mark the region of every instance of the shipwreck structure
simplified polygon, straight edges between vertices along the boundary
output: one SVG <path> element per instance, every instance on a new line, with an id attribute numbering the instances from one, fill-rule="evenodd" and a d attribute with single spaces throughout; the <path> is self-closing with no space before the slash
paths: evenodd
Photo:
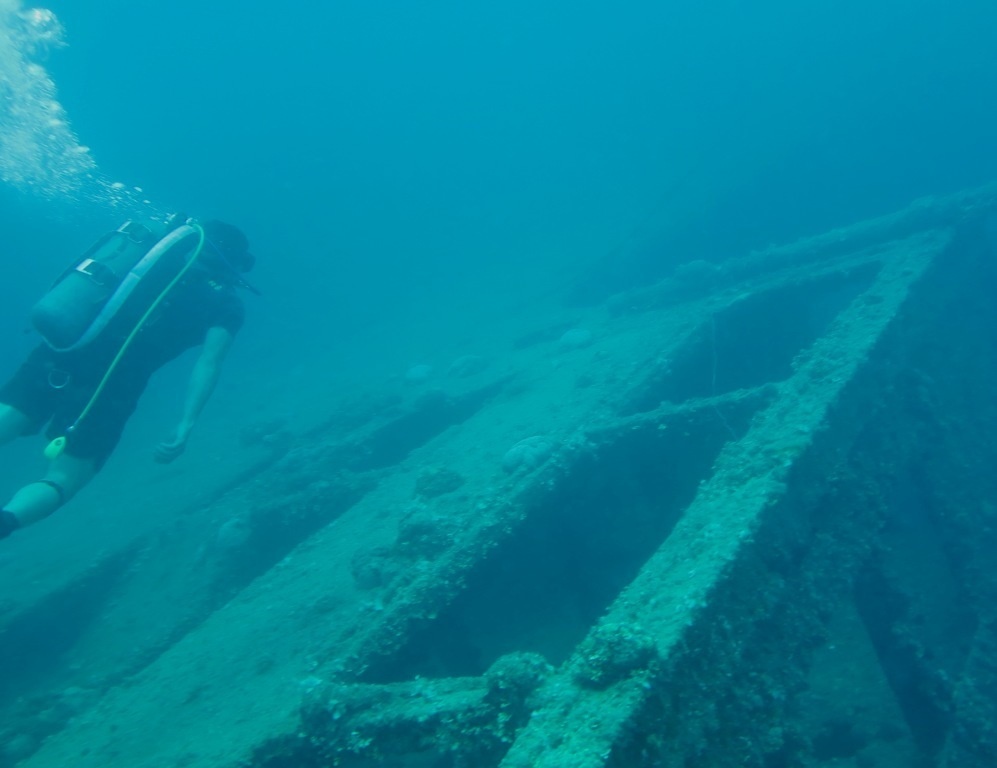
<path id="1" fill-rule="evenodd" d="M 31 598 L 3 604 L 1 705 L 7 763 L 25 766 L 243 768 L 342 766 L 557 768 L 645 767 L 970 768 L 997 765 L 997 533 L 997 234 L 997 187 L 923 201 L 897 214 L 718 264 L 691 262 L 660 283 L 616 296 L 601 307 L 532 319 L 485 352 L 471 349 L 443 374 L 405 390 L 359 393 L 309 433 L 283 439 L 265 460 L 168 528 L 137 537 Z M 19 664 L 58 614 L 62 629 L 46 665 Z"/>

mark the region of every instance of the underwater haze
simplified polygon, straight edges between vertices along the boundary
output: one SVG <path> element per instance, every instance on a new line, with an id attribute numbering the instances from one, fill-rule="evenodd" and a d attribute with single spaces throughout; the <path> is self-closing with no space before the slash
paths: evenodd
<path id="1" fill-rule="evenodd" d="M 428 291 L 440 298 L 517 273 L 566 283 L 634 238 L 661 240 L 655 256 L 632 255 L 633 262 L 653 272 L 655 263 L 687 260 L 679 251 L 717 258 L 891 210 L 917 197 L 967 187 L 994 176 L 994 113 L 988 97 L 995 76 L 995 8 L 982 0 L 964 2 L 722 3 L 503 3 L 299 3 L 281 9 L 243 4 L 177 2 L 163 6 L 110 0 L 95 9 L 79 3 L 49 4 L 66 29 L 67 44 L 46 59 L 71 125 L 108 177 L 144 189 L 158 207 L 223 214 L 243 222 L 263 256 L 260 267 L 276 304 L 304 283 L 322 285 L 332 305 L 357 314 L 371 311 L 364 287 L 374 282 L 385 305 L 399 307 Z"/>
<path id="2" fill-rule="evenodd" d="M 464 535 L 431 506 L 464 495 L 485 510 L 499 509 L 498 496 L 568 450 L 567 425 L 588 436 L 590 420 L 567 416 L 585 397 L 594 420 L 622 393 L 642 403 L 619 411 L 633 419 L 671 400 L 703 399 L 720 428 L 702 451 L 670 454 L 684 480 L 634 479 L 686 504 L 722 446 L 747 434 L 746 404 L 773 396 L 762 390 L 874 281 L 875 266 L 848 264 L 802 322 L 803 299 L 743 326 L 765 339 L 791 328 L 794 343 L 741 347 L 700 288 L 749 292 L 723 266 L 738 258 L 775 252 L 786 270 L 802 266 L 806 251 L 778 247 L 914 206 L 922 209 L 997 180 L 997 5 L 991 0 L 789 0 L 410 2 L 375 0 L 101 2 L 0 0 L 0 174 L 2 381 L 12 375 L 39 340 L 28 319 L 38 298 L 96 239 L 125 220 L 184 215 L 231 222 L 246 232 L 256 263 L 241 294 L 247 317 L 185 455 L 168 467 L 152 462 L 153 450 L 177 422 L 196 352 L 188 352 L 155 375 L 108 466 L 65 510 L 0 542 L 0 650 L 18 655 L 0 664 L 0 711 L 13 726 L 0 725 L 0 767 L 60 765 L 55 755 L 108 761 L 81 736 L 58 737 L 125 680 L 168 679 L 155 665 L 214 620 L 238 627 L 307 593 L 318 624 L 347 611 L 369 619 L 348 641 L 360 645 L 389 614 L 398 572 L 419 573 Z M 465 604 L 458 624 L 479 627 L 465 643 L 428 628 L 414 651 L 378 650 L 354 678 L 380 686 L 428 678 L 479 678 L 518 644 L 500 620 Z M 654 548 L 609 541 L 620 550 L 592 576 L 567 553 L 536 577 L 586 582 L 577 603 L 535 608 L 559 626 L 527 648 L 557 666 L 632 577 Z M 327 684 L 335 654 L 294 638 L 314 625 L 289 618 L 286 646 L 246 663 L 262 701 L 298 700 Z M 679 397 L 634 395 L 637 378 L 675 361 L 652 347 L 682 333 L 712 345 L 694 362 L 710 374 Z M 176 765 L 324 766 L 261 751 L 224 763 L 259 725 L 252 715 L 219 724 L 226 746 L 178 757 Z M 710 321 L 670 320 L 654 331 L 627 315 L 678 274 Z M 0 446 L 0 502 L 45 471 L 42 436 Z M 340 562 L 343 574 L 272 588 L 266 607 L 216 619 L 279 570 L 298 549 L 316 572 Z M 215 706 L 209 682 L 187 685 L 199 661 L 176 671 L 189 707 Z M 405 487 L 406 503 L 334 529 L 360 503 L 391 508 L 395 484 Z M 438 443 L 476 419 L 486 424 L 451 455 Z M 565 533 L 566 546 L 598 558 L 597 533 Z M 415 767 L 472 765 L 437 755 L 383 764 Z M 724 390 L 725 364 L 765 367 Z M 656 544 L 673 525 L 640 519 L 641 533 Z M 846 768 L 833 737 L 826 758 L 805 766 Z M 411 535 L 396 565 L 386 565 L 398 529 Z M 607 374 L 577 373 L 575 355 L 589 355 Z M 626 325 L 626 341 L 610 344 L 601 322 Z M 559 519 L 543 530 L 556 543 L 574 521 Z M 591 494 L 611 507 L 627 494 L 600 488 Z M 744 388 L 744 401 L 729 406 L 711 399 Z M 201 647 L 221 656 L 223 644 L 208 633 Z M 474 693 L 455 689 L 434 699 L 449 702 Z M 582 493 L 563 501 L 592 512 Z M 412 625 L 437 618 L 428 608 Z M 515 404 L 543 390 L 531 407 Z M 363 538 L 368 554 L 348 549 Z"/>

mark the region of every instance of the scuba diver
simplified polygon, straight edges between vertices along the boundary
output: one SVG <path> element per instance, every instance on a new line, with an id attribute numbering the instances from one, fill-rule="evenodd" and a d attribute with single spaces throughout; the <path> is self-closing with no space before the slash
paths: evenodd
<path id="1" fill-rule="evenodd" d="M 181 416 L 173 434 L 154 448 L 154 460 L 169 464 L 184 452 L 189 436 L 218 379 L 222 362 L 244 320 L 244 305 L 236 290 L 243 287 L 257 293 L 242 277 L 255 263 L 246 237 L 237 227 L 218 221 L 199 222 L 176 215 L 163 222 L 128 222 L 102 238 L 65 272 L 33 309 L 32 322 L 44 339 L 0 391 L 0 444 L 36 432 L 48 423 L 47 471 L 42 478 L 20 488 L 0 511 L 0 539 L 47 516 L 69 500 L 94 477 L 111 454 L 152 373 L 182 353 L 199 345 L 201 349 L 190 377 Z"/>

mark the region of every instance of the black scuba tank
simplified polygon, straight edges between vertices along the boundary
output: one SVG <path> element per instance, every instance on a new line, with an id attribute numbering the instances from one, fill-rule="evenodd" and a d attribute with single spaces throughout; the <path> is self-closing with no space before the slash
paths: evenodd
<path id="1" fill-rule="evenodd" d="M 49 346 L 58 351 L 71 351 L 84 346 L 97 337 L 130 294 L 138 281 L 147 277 L 155 268 L 155 263 L 166 261 L 161 258 L 198 232 L 180 216 L 172 216 L 164 222 L 150 222 L 127 221 L 115 231 L 106 234 L 90 247 L 77 262 L 63 273 L 30 312 L 32 323 Z"/>

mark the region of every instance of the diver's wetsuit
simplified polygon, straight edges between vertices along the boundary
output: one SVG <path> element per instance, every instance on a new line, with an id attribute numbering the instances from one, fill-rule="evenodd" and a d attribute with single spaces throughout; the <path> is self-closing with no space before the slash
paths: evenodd
<path id="1" fill-rule="evenodd" d="M 233 287 L 212 282 L 204 272 L 193 272 L 173 289 L 142 328 L 111 375 L 105 388 L 84 420 L 67 435 L 66 453 L 79 458 L 94 458 L 98 469 L 112 452 L 152 373 L 188 349 L 199 346 L 210 328 L 223 327 L 234 335 L 242 327 L 245 307 Z M 137 319 L 133 312 L 131 317 L 117 317 L 98 339 L 80 350 L 60 354 L 44 344 L 36 348 L 17 372 L 0 390 L 0 402 L 10 405 L 27 416 L 31 423 L 25 434 L 35 433 L 49 422 L 47 435 L 51 438 L 62 436 L 80 415 Z"/>

